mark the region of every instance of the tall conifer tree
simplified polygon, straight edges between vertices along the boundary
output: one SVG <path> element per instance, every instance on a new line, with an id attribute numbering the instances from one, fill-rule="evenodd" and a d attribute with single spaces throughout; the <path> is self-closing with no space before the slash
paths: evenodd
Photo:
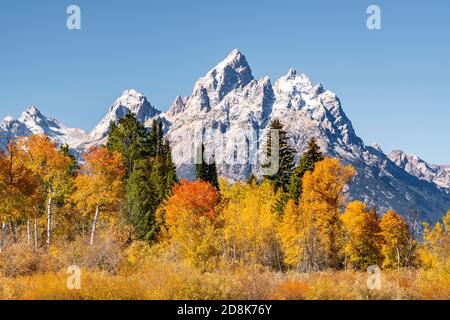
<path id="1" fill-rule="evenodd" d="M 278 130 L 279 142 L 279 162 L 278 171 L 272 175 L 267 175 L 264 177 L 272 182 L 276 192 L 280 189 L 285 192 L 288 190 L 291 176 L 293 170 L 295 165 L 294 160 L 294 156 L 295 150 L 288 145 L 288 139 L 287 134 L 282 123 L 278 120 L 273 120 L 270 125 L 270 132 L 269 130 L 266 146 L 266 154 L 268 161 L 271 161 L 272 151 L 272 130 Z M 263 168 L 267 168 L 274 164 L 268 163 L 263 164 Z"/>
<path id="2" fill-rule="evenodd" d="M 314 169 L 316 163 L 324 159 L 324 157 L 321 151 L 314 138 L 311 138 L 308 144 L 308 148 L 306 152 L 301 157 L 298 165 L 295 169 L 291 177 L 291 180 L 289 188 L 289 192 L 290 198 L 294 200 L 297 205 L 302 191 L 302 179 L 306 172 L 312 172 Z"/>

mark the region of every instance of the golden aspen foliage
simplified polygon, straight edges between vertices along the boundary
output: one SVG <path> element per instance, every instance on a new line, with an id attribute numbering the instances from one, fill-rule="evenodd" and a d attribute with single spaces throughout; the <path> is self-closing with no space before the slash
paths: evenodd
<path id="1" fill-rule="evenodd" d="M 29 168 L 38 179 L 41 189 L 46 191 L 41 192 L 42 199 L 47 200 L 46 208 L 47 218 L 46 225 L 47 232 L 46 243 L 49 248 L 51 240 L 56 225 L 61 225 L 60 221 L 54 222 L 55 218 L 62 218 L 54 215 L 54 209 L 62 208 L 61 204 L 65 204 L 68 200 L 73 192 L 74 185 L 73 173 L 71 169 L 73 165 L 72 159 L 58 150 L 56 143 L 52 141 L 45 135 L 33 135 L 27 138 L 23 138 L 21 142 L 26 153 L 24 162 L 27 168 Z"/>
<path id="2" fill-rule="evenodd" d="M 281 247 L 284 254 L 284 263 L 289 266 L 296 267 L 301 259 L 305 248 L 304 243 L 302 243 L 303 236 L 302 235 L 303 232 L 302 223 L 299 210 L 294 200 L 289 200 L 287 204 L 281 221 L 278 227 L 278 235 Z"/>
<path id="3" fill-rule="evenodd" d="M 403 218 L 394 211 L 390 209 L 381 219 L 380 224 L 382 240 L 382 246 L 381 251 L 384 257 L 384 260 L 382 266 L 385 268 L 398 268 L 410 266 L 413 257 L 410 246 L 412 240 L 408 224 L 405 222 Z"/>
<path id="4" fill-rule="evenodd" d="M 292 216 L 297 211 L 297 224 L 293 224 L 291 228 L 300 230 L 297 236 L 298 252 L 290 255 L 286 251 L 293 252 L 284 245 L 286 262 L 291 265 L 295 265 L 299 270 L 319 270 L 327 268 L 335 268 L 338 264 L 338 239 L 340 227 L 339 211 L 344 204 L 345 198 L 343 192 L 347 184 L 355 174 L 355 170 L 350 166 L 343 166 L 339 160 L 330 158 L 327 158 L 317 163 L 313 172 L 307 172 L 302 179 L 303 191 L 298 209 L 291 212 Z M 288 235 L 296 231 L 287 232 L 289 225 L 289 221 L 283 221 L 285 233 Z"/>
<path id="5" fill-rule="evenodd" d="M 70 175 L 70 168 L 72 164 L 71 159 L 59 152 L 58 151 L 56 143 L 52 141 L 45 135 L 34 135 L 22 141 L 22 142 L 26 151 L 25 161 L 28 168 L 34 172 L 39 178 L 41 182 L 47 190 L 48 194 L 48 198 L 55 197 L 68 197 L 72 191 L 73 187 L 72 177 Z"/>
<path id="6" fill-rule="evenodd" d="M 225 258 L 229 260 L 245 262 L 252 264 L 259 264 L 269 266 L 279 267 L 280 254 L 278 246 L 276 233 L 278 221 L 277 215 L 272 210 L 276 197 L 272 184 L 268 181 L 264 181 L 261 185 L 251 184 L 236 183 L 230 188 L 223 191 L 222 199 L 228 203 L 223 209 L 224 238 Z"/>
<path id="7" fill-rule="evenodd" d="M 172 195 L 165 202 L 163 209 L 165 227 L 167 228 L 167 235 L 172 242 L 176 249 L 187 263 L 201 269 L 208 269 L 214 267 L 218 259 L 220 251 L 220 220 L 216 208 L 219 197 L 217 190 L 210 183 L 200 180 L 191 182 L 184 180 L 173 187 Z"/>
<path id="8" fill-rule="evenodd" d="M 341 217 L 342 224 L 343 242 L 342 253 L 345 258 L 344 261 L 345 266 L 358 269 L 365 269 L 372 265 L 378 265 L 381 261 L 381 254 L 380 249 L 381 243 L 379 234 L 380 230 L 378 216 L 374 210 L 368 211 L 365 204 L 359 201 L 354 201 L 349 203 L 344 213 Z"/>
<path id="9" fill-rule="evenodd" d="M 76 191 L 72 198 L 76 204 L 77 208 L 86 215 L 93 217 L 93 226 L 91 236 L 91 245 L 93 242 L 96 226 L 100 213 L 108 213 L 111 215 L 118 212 L 123 201 L 124 191 L 124 186 L 125 168 L 122 155 L 116 151 L 111 153 L 104 147 L 93 147 L 85 154 L 84 159 L 85 163 L 82 166 L 78 175 L 75 180 Z"/>
<path id="10" fill-rule="evenodd" d="M 14 140 L 9 142 L 4 152 L 0 152 L 0 223 L 6 223 L 18 219 L 23 219 L 24 221 L 35 214 L 37 205 L 40 201 L 41 191 L 36 177 L 31 170 L 26 167 L 24 161 L 24 156 L 25 152 L 20 142 Z"/>
<path id="11" fill-rule="evenodd" d="M 446 265 L 450 267 L 450 210 L 442 219 L 442 223 L 437 222 L 433 228 L 428 224 L 424 222 L 423 239 L 423 243 L 419 251 L 419 256 L 422 266 L 426 268 L 434 268 L 444 266 Z"/>

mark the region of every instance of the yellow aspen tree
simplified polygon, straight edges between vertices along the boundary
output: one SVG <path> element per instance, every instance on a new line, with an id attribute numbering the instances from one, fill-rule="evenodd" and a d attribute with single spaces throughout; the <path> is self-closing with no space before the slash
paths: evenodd
<path id="1" fill-rule="evenodd" d="M 72 164 L 72 160 L 58 151 L 57 145 L 44 135 L 34 135 L 23 140 L 23 145 L 26 152 L 25 161 L 27 166 L 35 175 L 41 183 L 41 188 L 45 190 L 46 199 L 47 227 L 46 243 L 48 248 L 50 246 L 53 229 L 53 212 L 54 200 L 65 201 L 70 196 L 73 191 L 73 178 L 69 169 Z"/>
<path id="2" fill-rule="evenodd" d="M 383 266 L 385 268 L 398 268 L 410 266 L 412 258 L 409 251 L 409 245 L 411 242 L 411 236 L 408 224 L 404 220 L 403 218 L 394 211 L 390 209 L 381 219 L 380 224 L 382 240 L 382 246 L 381 251 L 384 257 Z"/>
<path id="3" fill-rule="evenodd" d="M 315 270 L 320 270 L 326 268 L 335 268 L 338 264 L 338 241 L 340 226 L 339 211 L 343 206 L 345 201 L 344 190 L 347 184 L 355 174 L 355 170 L 350 166 L 343 166 L 338 159 L 326 158 L 317 163 L 313 172 L 307 172 L 302 179 L 303 192 L 301 196 L 298 210 L 292 210 L 291 215 L 297 214 L 297 224 L 292 224 L 292 231 L 288 233 L 289 224 L 289 220 L 284 221 L 284 232 L 287 234 L 292 234 L 299 230 L 297 242 L 299 252 L 294 254 L 289 254 L 292 250 L 285 252 L 286 261 L 291 265 L 295 263 L 297 268 L 304 271 Z M 288 248 L 284 246 L 285 250 Z M 297 263 L 294 262 L 298 259 Z"/>
<path id="4" fill-rule="evenodd" d="M 240 261 L 248 263 L 254 263 L 268 266 L 279 267 L 280 253 L 278 248 L 277 235 L 277 230 L 278 218 L 273 208 L 276 199 L 276 195 L 270 181 L 264 181 L 261 185 L 236 183 L 228 193 L 228 204 L 223 208 L 224 238 L 226 251 L 225 256 L 235 261 Z"/>
<path id="5" fill-rule="evenodd" d="M 284 253 L 284 263 L 289 266 L 296 267 L 301 259 L 305 247 L 301 241 L 304 237 L 301 235 L 304 230 L 301 223 L 299 210 L 294 200 L 289 200 L 284 211 L 281 222 L 278 227 L 278 235 L 283 253 Z"/>
<path id="6" fill-rule="evenodd" d="M 423 243 L 419 250 L 419 256 L 422 266 L 426 268 L 433 268 L 445 265 L 445 264 L 449 263 L 450 253 L 450 210 L 442 219 L 442 223 L 437 222 L 433 228 L 428 224 L 424 222 L 423 239 Z"/>
<path id="7" fill-rule="evenodd" d="M 122 155 L 117 152 L 109 153 L 105 147 L 93 147 L 85 154 L 84 159 L 85 163 L 81 167 L 80 171 L 75 180 L 76 191 L 73 195 L 73 199 L 78 209 L 88 215 L 94 213 L 90 241 L 90 245 L 93 245 L 99 219 L 101 212 L 113 214 L 118 212 L 124 196 L 124 186 L 125 168 Z"/>
<path id="8" fill-rule="evenodd" d="M 342 250 L 345 266 L 349 266 L 353 268 L 364 269 L 372 265 L 377 265 L 381 262 L 380 243 L 380 229 L 378 217 L 374 210 L 368 211 L 365 204 L 359 201 L 352 201 L 347 207 L 345 212 L 341 217 L 342 224 L 343 242 Z"/>

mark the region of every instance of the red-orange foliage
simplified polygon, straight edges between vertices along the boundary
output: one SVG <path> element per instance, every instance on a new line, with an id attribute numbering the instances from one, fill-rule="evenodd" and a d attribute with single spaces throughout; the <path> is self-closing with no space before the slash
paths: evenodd
<path id="1" fill-rule="evenodd" d="M 166 223 L 169 225 L 173 225 L 180 216 L 180 210 L 185 211 L 190 211 L 192 214 L 192 218 L 197 219 L 201 217 L 207 217 L 212 221 L 216 219 L 217 215 L 215 207 L 218 201 L 218 191 L 210 184 L 201 180 L 190 182 L 184 179 L 173 187 L 173 195 L 168 200 L 165 207 L 166 213 Z"/>
<path id="2" fill-rule="evenodd" d="M 173 195 L 167 200 L 163 210 L 165 213 L 165 220 L 169 237 L 186 261 L 191 264 L 200 268 L 205 269 L 209 268 L 213 266 L 220 252 L 220 229 L 218 223 L 218 215 L 215 208 L 218 201 L 218 192 L 213 186 L 206 182 L 199 180 L 192 182 L 183 179 L 178 185 L 174 186 L 173 191 Z"/>

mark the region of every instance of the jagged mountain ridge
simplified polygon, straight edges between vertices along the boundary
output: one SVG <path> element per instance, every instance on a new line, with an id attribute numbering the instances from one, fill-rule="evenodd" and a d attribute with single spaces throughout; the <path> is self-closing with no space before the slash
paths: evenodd
<path id="1" fill-rule="evenodd" d="M 76 148 L 85 138 L 87 134 L 84 130 L 80 129 L 66 127 L 64 124 L 55 119 L 48 118 L 41 113 L 35 106 L 31 106 L 24 111 L 18 119 L 7 116 L 0 125 L 0 144 L 4 147 L 7 143 L 8 139 L 24 136 L 28 136 L 32 134 L 46 134 L 53 140 L 62 145 L 68 144 L 72 148 Z"/>
<path id="2" fill-rule="evenodd" d="M 448 189 L 450 192 L 450 165 L 440 165 L 432 164 L 428 163 L 416 155 L 406 153 L 400 150 L 394 150 L 387 155 L 393 162 L 406 171 L 411 174 L 423 180 L 431 182 L 437 185 L 442 188 Z"/>
<path id="3" fill-rule="evenodd" d="M 129 112 L 137 114 L 139 120 L 149 128 L 153 119 L 158 118 L 164 122 L 165 132 L 173 147 L 173 157 L 180 177 L 194 178 L 194 158 L 200 139 L 204 141 L 207 156 L 214 153 L 219 166 L 219 174 L 233 181 L 246 178 L 252 173 L 260 174 L 261 152 L 270 121 L 277 118 L 283 122 L 290 136 L 290 143 L 300 154 L 305 150 L 309 138 L 315 137 L 324 152 L 354 166 L 359 173 L 349 188 L 349 198 L 362 200 L 383 212 L 391 208 L 405 214 L 412 209 L 417 210 L 423 220 L 434 221 L 450 208 L 450 196 L 448 192 L 441 190 L 434 180 L 424 180 L 396 164 L 378 148 L 366 146 L 356 134 L 350 121 L 343 111 L 338 97 L 318 84 L 313 84 L 307 76 L 292 69 L 272 85 L 269 78 L 254 79 L 251 69 L 244 55 L 237 50 L 233 50 L 225 59 L 196 82 L 191 97 L 177 97 L 165 114 L 152 106 L 143 95 L 134 90 L 127 90 L 110 108 L 103 120 L 89 134 L 79 131 L 76 139 L 67 139 L 73 136 L 73 129 L 60 130 L 61 136 L 56 135 L 57 130 L 50 131 L 49 136 L 59 143 L 68 142 L 70 147 L 81 153 L 90 146 L 105 143 L 110 122 L 115 121 Z M 21 121 L 9 119 L 1 125 L 1 136 L 27 135 L 34 131 Z"/>

